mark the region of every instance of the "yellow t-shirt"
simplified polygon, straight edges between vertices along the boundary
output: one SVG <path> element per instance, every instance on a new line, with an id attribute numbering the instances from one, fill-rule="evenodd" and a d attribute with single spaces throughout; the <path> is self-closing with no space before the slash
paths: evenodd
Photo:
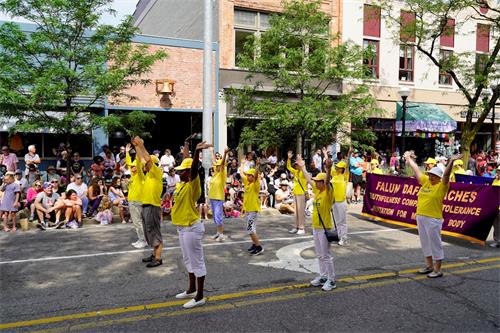
<path id="1" fill-rule="evenodd" d="M 147 204 L 160 207 L 161 205 L 161 197 L 163 186 L 162 177 L 163 173 L 160 167 L 153 163 L 150 170 L 145 174 L 143 183 L 142 190 L 139 201 L 143 204 Z M 141 167 L 138 165 L 138 169 Z"/>
<path id="2" fill-rule="evenodd" d="M 210 181 L 209 187 L 208 198 L 214 200 L 219 200 L 223 201 L 225 198 L 224 190 L 226 182 L 227 175 L 227 171 L 224 165 L 221 172 L 219 172 L 215 171 Z"/>
<path id="3" fill-rule="evenodd" d="M 287 161 L 287 168 L 294 176 L 294 181 L 293 192 L 291 192 L 295 195 L 304 195 L 307 190 L 307 183 L 306 179 L 302 170 L 297 170 L 293 168 L 289 159 Z"/>
<path id="4" fill-rule="evenodd" d="M 177 187 L 174 193 L 174 203 L 171 212 L 172 224 L 179 226 L 190 226 L 200 220 L 200 215 L 196 207 L 196 203 L 201 194 L 201 185 L 199 175 L 195 179 L 187 183 L 183 182 L 177 184 Z"/>
<path id="5" fill-rule="evenodd" d="M 465 170 L 462 168 L 460 169 L 452 169 L 452 171 L 450 177 L 450 182 L 456 182 L 456 179 L 455 174 L 466 174 Z"/>
<path id="6" fill-rule="evenodd" d="M 376 174 L 383 175 L 383 173 L 382 169 L 378 168 L 377 166 L 376 168 L 372 169 L 371 173 Z"/>
<path id="7" fill-rule="evenodd" d="M 243 204 L 243 208 L 245 212 L 259 212 L 261 208 L 259 199 L 260 183 L 259 181 L 255 181 L 250 184 L 246 175 L 242 175 L 243 182 L 244 188 Z"/>
<path id="8" fill-rule="evenodd" d="M 422 176 L 420 180 L 421 187 L 418 193 L 418 197 L 416 214 L 419 215 L 439 219 L 443 218 L 442 210 L 444 198 L 449 188 L 449 184 L 446 186 L 441 182 L 435 185 L 431 184 L 428 176 Z"/>
<path id="9" fill-rule="evenodd" d="M 327 185 L 327 189 L 321 192 L 317 188 L 315 184 L 313 186 L 313 192 L 315 196 L 313 203 L 312 226 L 315 229 L 323 229 L 318 213 L 321 214 L 321 218 L 326 229 L 332 229 L 331 209 L 334 201 L 334 191 L 331 186 L 332 185 Z"/>
<path id="10" fill-rule="evenodd" d="M 139 160 L 136 161 L 138 165 L 136 174 L 131 176 L 128 188 L 128 201 L 133 202 L 141 202 L 141 195 L 144 179 L 144 175 L 142 171 L 142 167 L 140 164 Z M 126 162 L 129 166 L 132 163 L 130 155 L 127 152 L 126 157 Z"/>
<path id="11" fill-rule="evenodd" d="M 493 184 L 492 182 L 492 186 L 500 186 L 500 180 L 498 179 L 494 179 Z"/>
<path id="12" fill-rule="evenodd" d="M 337 174 L 337 172 L 332 168 L 331 173 L 330 171 L 331 177 L 331 184 L 333 185 L 335 202 L 342 202 L 346 200 L 346 193 L 347 185 L 349 178 L 349 173 L 347 168 L 345 169 L 343 174 Z"/>

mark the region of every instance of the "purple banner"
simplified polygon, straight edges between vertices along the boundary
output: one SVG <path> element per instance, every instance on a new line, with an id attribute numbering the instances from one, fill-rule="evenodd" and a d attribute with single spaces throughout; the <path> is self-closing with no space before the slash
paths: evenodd
<path id="1" fill-rule="evenodd" d="M 494 221 L 497 216 L 500 202 L 500 187 L 476 184 L 452 183 L 443 203 L 443 213 L 444 221 L 442 229 L 443 234 L 465 239 L 477 243 L 484 244 Z M 416 227 L 416 214 L 417 196 L 420 186 L 415 178 L 371 174 L 367 174 L 367 180 L 362 213 L 366 216 L 374 218 L 390 223 L 412 227 Z"/>

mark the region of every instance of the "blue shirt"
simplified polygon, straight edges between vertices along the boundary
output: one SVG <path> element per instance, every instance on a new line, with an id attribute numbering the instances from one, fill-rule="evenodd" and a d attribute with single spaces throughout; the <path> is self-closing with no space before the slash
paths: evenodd
<path id="1" fill-rule="evenodd" d="M 351 157 L 350 160 L 350 172 L 354 174 L 354 175 L 361 176 L 363 172 L 363 167 L 362 169 L 361 163 L 363 163 L 363 160 L 359 157 Z M 357 164 L 359 164 L 358 168 L 354 166 Z"/>

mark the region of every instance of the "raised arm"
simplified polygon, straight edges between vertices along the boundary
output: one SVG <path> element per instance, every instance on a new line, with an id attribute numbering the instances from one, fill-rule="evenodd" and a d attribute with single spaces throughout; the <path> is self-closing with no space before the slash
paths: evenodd
<path id="1" fill-rule="evenodd" d="M 202 142 L 201 142 L 196 146 L 195 151 L 193 155 L 193 160 L 190 172 L 191 176 L 191 180 L 193 180 L 197 177 L 199 172 L 198 172 L 200 157 L 199 159 L 200 152 L 204 149 L 209 148 L 214 146 L 210 144 L 208 144 L 204 141 Z"/>
<path id="2" fill-rule="evenodd" d="M 329 183 L 330 185 L 331 175 L 331 171 L 333 163 L 333 161 L 329 158 L 327 158 L 324 163 L 326 174 L 325 184 L 328 190 L 329 187 L 330 189 Z"/>
<path id="3" fill-rule="evenodd" d="M 214 151 L 214 148 L 212 147 L 211 146 L 209 150 L 210 152 L 212 163 L 212 165 L 215 165 L 217 161 Z"/>
<path id="4" fill-rule="evenodd" d="M 195 137 L 197 133 L 194 133 L 185 139 L 182 152 L 183 156 L 183 160 L 184 159 L 189 157 L 189 147 L 190 143 L 189 141 Z"/>
<path id="5" fill-rule="evenodd" d="M 288 157 L 287 159 L 286 166 L 289 172 L 290 171 L 291 173 L 295 173 L 296 170 L 292 168 L 291 160 L 293 156 L 293 152 L 292 151 L 288 151 L 287 156 Z"/>
<path id="6" fill-rule="evenodd" d="M 313 187 L 313 183 L 311 175 L 308 172 L 305 166 L 305 162 L 302 158 L 300 154 L 297 154 L 296 161 L 297 165 L 302 169 L 304 176 L 308 184 L 312 185 Z"/>
<path id="7" fill-rule="evenodd" d="M 411 156 L 411 152 L 408 151 L 404 153 L 404 157 L 406 161 L 410 166 L 414 172 L 417 180 L 417 181 L 421 182 L 420 181 L 423 176 L 422 172 L 421 171 L 416 163 Z"/>
<path id="8" fill-rule="evenodd" d="M 242 175 L 243 177 L 244 173 L 244 166 L 246 159 L 245 160 L 244 156 L 240 162 L 239 171 L 240 171 L 240 175 Z"/>
<path id="9" fill-rule="evenodd" d="M 260 158 L 257 158 L 256 160 L 255 171 L 256 169 L 255 179 L 256 181 L 259 180 L 260 168 Z"/>
<path id="10" fill-rule="evenodd" d="M 223 157 L 222 160 L 222 164 L 223 168 L 225 166 L 227 161 L 226 161 L 228 153 L 230 150 L 229 146 L 228 148 L 227 146 L 224 151 Z"/>
<path id="11" fill-rule="evenodd" d="M 447 165 L 442 178 L 442 182 L 444 185 L 448 185 L 449 183 L 451 173 L 453 166 L 453 162 L 456 160 L 462 159 L 463 158 L 463 154 L 459 154 L 459 155 L 453 155 L 449 161 L 448 165 Z"/>
<path id="12" fill-rule="evenodd" d="M 136 151 L 136 159 L 140 159 L 141 162 L 145 165 L 146 169 L 147 172 L 151 169 L 152 165 L 151 157 L 144 146 L 144 141 L 139 137 L 137 136 L 132 139 L 132 143 L 135 147 Z"/>

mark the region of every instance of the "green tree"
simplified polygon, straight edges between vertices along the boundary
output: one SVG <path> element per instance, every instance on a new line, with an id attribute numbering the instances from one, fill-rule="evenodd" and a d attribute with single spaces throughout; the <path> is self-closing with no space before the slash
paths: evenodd
<path id="1" fill-rule="evenodd" d="M 100 19 L 105 12 L 115 12 L 110 8 L 111 0 L 0 0 L 0 10 L 10 16 L 23 18 L 34 24 L 34 30 L 27 33 L 23 32 L 18 24 L 13 22 L 3 23 L 0 28 L 0 117 L 15 118 L 17 122 L 12 131 L 37 131 L 43 128 L 50 128 L 52 132 L 65 136 L 68 144 L 70 135 L 86 133 L 95 128 L 102 128 L 106 131 L 124 129 L 130 135 L 143 134 L 145 125 L 155 117 L 139 111 L 123 116 L 116 114 L 103 117 L 97 114 L 103 110 L 103 104 L 107 98 L 134 99 L 134 96 L 126 94 L 126 89 L 139 84 L 148 84 L 149 80 L 143 79 L 143 74 L 148 73 L 155 62 L 166 58 L 166 53 L 160 50 L 149 54 L 147 45 L 133 44 L 132 40 L 137 30 L 132 24 L 132 16 L 127 17 L 117 26 L 101 24 Z"/>
<path id="2" fill-rule="evenodd" d="M 380 3 L 386 20 L 394 28 L 393 32 L 394 40 L 399 41 L 403 39 L 406 44 L 414 46 L 418 52 L 428 59 L 442 73 L 446 73 L 450 76 L 467 103 L 466 108 L 467 114 L 460 141 L 464 154 L 464 160 L 468 160 L 471 146 L 480 128 L 489 115 L 500 95 L 499 76 L 500 71 L 498 54 L 500 50 L 500 39 L 496 32 L 500 30 L 500 8 L 488 5 L 493 1 L 477 0 L 405 0 L 403 9 L 415 14 L 415 20 L 401 20 L 400 11 L 394 8 L 394 1 L 384 0 Z M 477 55 L 473 52 L 454 52 L 445 58 L 440 55 L 440 38 L 454 33 L 463 35 L 477 32 L 462 29 L 463 25 L 469 21 L 489 25 L 491 41 L 490 53 Z M 447 21 L 457 18 L 455 29 L 451 29 Z M 484 94 L 490 85 L 492 89 L 491 94 Z M 476 121 L 473 117 L 476 113 L 478 117 Z M 459 18 L 463 18 L 460 22 Z"/>
<path id="3" fill-rule="evenodd" d="M 262 148 L 277 146 L 281 142 L 296 140 L 297 153 L 302 151 L 302 142 L 305 136 L 318 146 L 332 142 L 332 135 L 342 135 L 351 136 L 351 128 L 357 129 L 353 132 L 367 143 L 374 141 L 374 134 L 366 129 L 366 118 L 375 112 L 375 102 L 361 80 L 367 77 L 367 71 L 363 64 L 363 57 L 367 55 L 360 46 L 345 43 L 339 44 L 338 36 L 330 35 L 330 17 L 320 10 L 321 1 L 290 0 L 283 3 L 284 9 L 283 13 L 269 17 L 270 28 L 258 37 L 252 35 L 246 42 L 243 53 L 239 55 L 238 64 L 242 67 L 248 69 L 247 83 L 243 88 L 229 89 L 227 99 L 240 116 L 258 118 L 253 126 L 243 127 L 240 144 L 255 144 Z M 265 82 L 272 87 L 272 91 L 264 88 Z M 345 83 L 353 83 L 346 89 Z M 358 146 L 361 142 L 352 142 Z"/>

